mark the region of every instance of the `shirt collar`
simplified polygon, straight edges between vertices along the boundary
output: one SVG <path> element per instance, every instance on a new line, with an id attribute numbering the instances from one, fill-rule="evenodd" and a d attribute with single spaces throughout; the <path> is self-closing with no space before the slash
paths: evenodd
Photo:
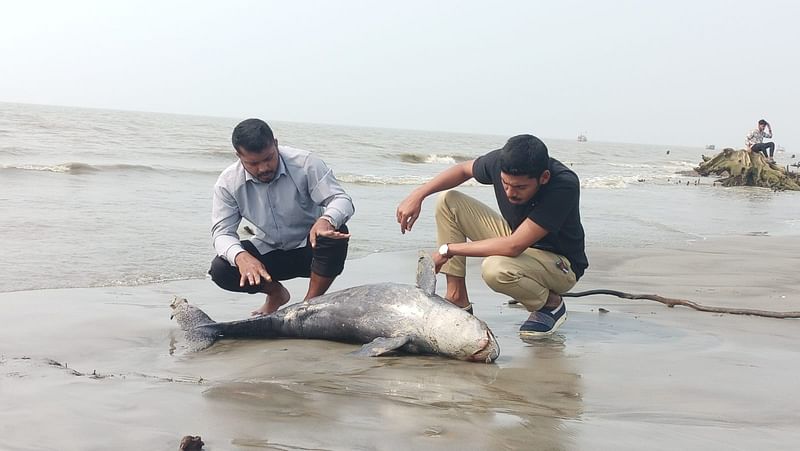
<path id="1" fill-rule="evenodd" d="M 280 152 L 280 149 L 278 149 L 279 162 L 277 170 L 276 175 L 270 183 L 271 183 L 278 179 L 282 175 L 286 175 L 286 170 L 283 158 Z M 240 161 L 240 165 L 245 173 L 245 182 L 250 181 L 254 183 L 262 184 L 263 183 L 247 171 L 244 167 Z"/>

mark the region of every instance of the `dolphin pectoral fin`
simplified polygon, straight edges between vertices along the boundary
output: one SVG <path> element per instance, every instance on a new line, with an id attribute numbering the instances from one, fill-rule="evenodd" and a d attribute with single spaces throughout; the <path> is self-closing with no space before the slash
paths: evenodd
<path id="1" fill-rule="evenodd" d="M 416 279 L 416 283 L 417 287 L 423 290 L 426 294 L 431 295 L 435 294 L 436 284 L 436 276 L 434 270 L 434 263 L 430 255 L 425 250 L 420 250 L 418 253 L 418 265 Z"/>
<path id="2" fill-rule="evenodd" d="M 411 341 L 410 336 L 402 336 L 400 337 L 379 337 L 364 345 L 362 347 L 359 351 L 355 351 L 353 354 L 364 357 L 375 357 L 389 354 L 398 350 Z"/>

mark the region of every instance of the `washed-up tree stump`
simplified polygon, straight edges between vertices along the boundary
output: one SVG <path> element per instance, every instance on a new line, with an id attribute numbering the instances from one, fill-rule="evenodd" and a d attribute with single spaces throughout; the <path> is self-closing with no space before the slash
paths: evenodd
<path id="1" fill-rule="evenodd" d="M 789 172 L 773 163 L 769 163 L 763 154 L 748 151 L 743 149 L 737 150 L 730 148 L 726 148 L 713 158 L 702 156 L 703 162 L 694 170 L 703 176 L 714 175 L 724 177 L 718 181 L 724 186 L 752 186 L 770 188 L 774 190 L 800 190 L 800 176 L 795 173 Z"/>

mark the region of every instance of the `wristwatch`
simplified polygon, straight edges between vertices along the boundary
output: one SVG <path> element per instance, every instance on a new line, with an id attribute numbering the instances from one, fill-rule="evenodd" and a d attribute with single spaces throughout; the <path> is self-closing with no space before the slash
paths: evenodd
<path id="1" fill-rule="evenodd" d="M 441 256 L 449 258 L 452 255 L 449 255 L 449 248 L 447 243 L 442 245 L 438 248 L 438 252 Z"/>

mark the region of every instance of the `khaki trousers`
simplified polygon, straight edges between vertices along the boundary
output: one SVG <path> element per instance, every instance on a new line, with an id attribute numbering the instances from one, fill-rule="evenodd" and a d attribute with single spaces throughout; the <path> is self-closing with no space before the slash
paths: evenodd
<path id="1" fill-rule="evenodd" d="M 575 273 L 571 271 L 569 260 L 560 255 L 539 249 L 529 248 L 517 257 L 493 256 L 486 257 L 481 265 L 482 278 L 491 289 L 517 300 L 530 311 L 540 310 L 546 302 L 550 291 L 560 294 L 569 291 L 576 283 Z M 512 232 L 508 224 L 498 213 L 479 201 L 458 191 L 451 190 L 441 193 L 438 197 L 435 211 L 437 230 L 437 240 L 439 244 L 477 241 L 500 236 L 509 236 Z M 466 257 L 454 256 L 442 268 L 441 272 L 452 276 L 466 277 Z M 559 260 L 570 269 L 566 274 L 559 267 Z"/>

